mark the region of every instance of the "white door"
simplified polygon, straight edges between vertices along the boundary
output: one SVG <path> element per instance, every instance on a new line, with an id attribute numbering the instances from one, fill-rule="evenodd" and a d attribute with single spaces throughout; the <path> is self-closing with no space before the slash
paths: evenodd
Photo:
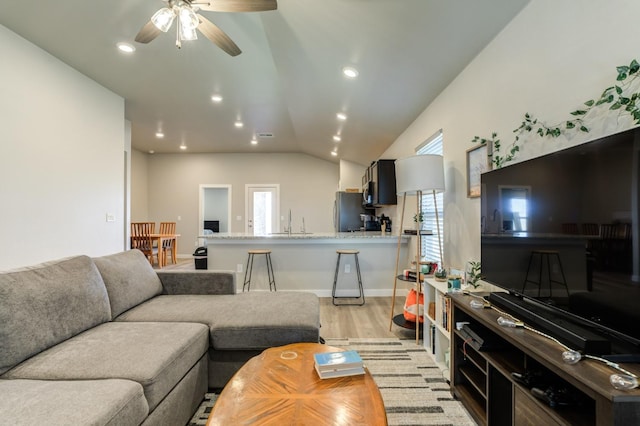
<path id="1" fill-rule="evenodd" d="M 279 185 L 246 185 L 246 204 L 247 208 L 246 215 L 246 233 L 256 235 L 264 235 L 279 232 L 278 226 L 279 208 Z"/>

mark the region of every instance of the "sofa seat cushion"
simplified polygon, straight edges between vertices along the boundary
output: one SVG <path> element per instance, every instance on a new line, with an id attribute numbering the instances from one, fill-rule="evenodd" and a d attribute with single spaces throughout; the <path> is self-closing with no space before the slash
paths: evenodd
<path id="1" fill-rule="evenodd" d="M 93 259 L 101 275 L 107 290 L 111 306 L 112 317 L 115 317 L 134 306 L 162 293 L 163 289 L 161 282 L 148 260 L 140 250 L 135 249 Z"/>
<path id="2" fill-rule="evenodd" d="M 15 426 L 29 426 L 36 425 L 59 426 L 76 425 L 137 426 L 147 417 L 148 407 L 141 384 L 127 380 L 59 381 L 23 380 L 0 380 L 0 423 Z"/>
<path id="3" fill-rule="evenodd" d="M 26 268 L 0 273 L 0 375 L 24 360 L 75 335 L 111 319 L 111 310 L 105 285 L 96 267 L 88 256 L 78 256 L 41 264 Z"/>
<path id="4" fill-rule="evenodd" d="M 297 342 L 317 342 L 319 337 L 319 300 L 315 294 L 300 292 L 255 292 L 230 295 L 164 295 L 156 297 L 130 310 L 117 318 L 116 321 L 177 321 L 198 322 L 207 325 L 210 329 L 212 348 L 218 350 L 263 350 L 267 348 Z"/>
<path id="5" fill-rule="evenodd" d="M 208 328 L 202 324 L 190 323 L 132 323 L 118 322 L 103 324 L 59 344 L 25 361 L 6 373 L 2 378 L 16 379 L 69 380 L 86 380 L 120 378 L 132 380 L 141 384 L 151 412 L 207 351 L 208 347 Z"/>

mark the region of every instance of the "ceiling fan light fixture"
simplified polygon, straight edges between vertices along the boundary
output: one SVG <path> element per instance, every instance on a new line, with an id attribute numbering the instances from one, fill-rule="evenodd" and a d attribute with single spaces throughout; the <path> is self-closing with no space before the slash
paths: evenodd
<path id="1" fill-rule="evenodd" d="M 198 26 L 200 22 L 198 17 L 191 7 L 187 6 L 182 6 L 179 10 L 179 17 L 182 28 L 186 28 L 190 30 L 195 30 Z"/>
<path id="2" fill-rule="evenodd" d="M 195 29 L 196 28 L 191 29 L 181 24 L 180 27 L 180 39 L 183 40 L 197 40 L 197 33 Z"/>
<path id="3" fill-rule="evenodd" d="M 158 29 L 163 32 L 167 32 L 170 28 L 176 15 L 172 8 L 165 7 L 159 10 L 152 16 L 151 20 Z"/>

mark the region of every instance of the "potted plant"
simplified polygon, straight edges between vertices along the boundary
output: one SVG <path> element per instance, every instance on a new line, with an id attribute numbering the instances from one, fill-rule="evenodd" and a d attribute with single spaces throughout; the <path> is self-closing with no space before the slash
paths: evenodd
<path id="1" fill-rule="evenodd" d="M 443 268 L 442 268 L 440 269 L 439 269 L 435 272 L 434 277 L 436 281 L 444 282 L 447 281 L 447 275 L 448 277 L 447 270 Z"/>

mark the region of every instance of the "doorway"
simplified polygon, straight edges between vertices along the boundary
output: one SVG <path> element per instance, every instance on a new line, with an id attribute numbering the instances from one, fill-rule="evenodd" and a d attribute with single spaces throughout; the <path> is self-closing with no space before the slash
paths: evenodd
<path id="1" fill-rule="evenodd" d="M 199 209 L 198 235 L 204 235 L 204 221 L 218 221 L 219 225 L 219 232 L 224 233 L 230 232 L 231 204 L 231 185 L 219 184 L 200 184 Z"/>
<path id="2" fill-rule="evenodd" d="M 245 187 L 246 207 L 245 218 L 246 216 L 245 229 L 246 233 L 252 235 L 267 235 L 273 233 L 279 232 L 279 184 L 247 184 Z"/>

